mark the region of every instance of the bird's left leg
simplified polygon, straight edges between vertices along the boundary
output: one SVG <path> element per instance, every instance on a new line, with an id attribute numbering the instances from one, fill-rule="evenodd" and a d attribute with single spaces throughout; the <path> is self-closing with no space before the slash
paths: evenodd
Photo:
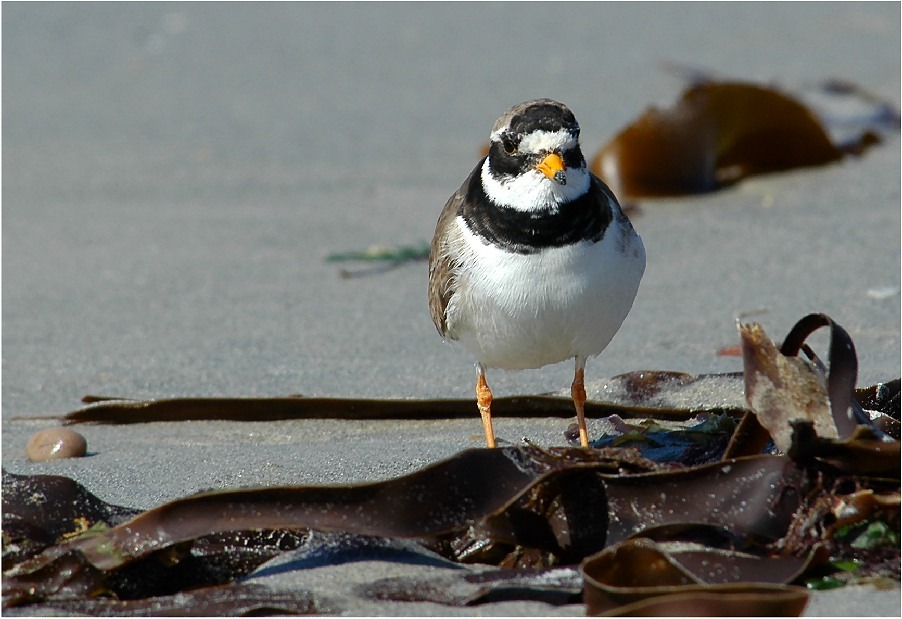
<path id="1" fill-rule="evenodd" d="M 587 428 L 585 418 L 584 408 L 586 400 L 586 393 L 584 385 L 584 370 L 587 358 L 578 356 L 575 359 L 575 373 L 573 382 L 571 388 L 571 393 L 577 416 L 580 443 L 582 447 L 589 447 Z"/>

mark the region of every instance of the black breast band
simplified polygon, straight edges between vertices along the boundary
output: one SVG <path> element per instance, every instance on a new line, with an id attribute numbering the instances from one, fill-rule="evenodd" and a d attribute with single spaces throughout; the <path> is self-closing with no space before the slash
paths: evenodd
<path id="1" fill-rule="evenodd" d="M 612 215 L 608 200 L 615 200 L 605 184 L 592 174 L 588 192 L 575 200 L 556 207 L 533 212 L 526 212 L 495 204 L 488 197 L 482 185 L 480 170 L 482 166 L 482 161 L 471 176 L 465 200 L 462 201 L 458 214 L 462 216 L 473 233 L 491 243 L 511 252 L 523 254 L 535 253 L 550 247 L 560 247 L 583 241 L 600 241 L 611 221 Z"/>

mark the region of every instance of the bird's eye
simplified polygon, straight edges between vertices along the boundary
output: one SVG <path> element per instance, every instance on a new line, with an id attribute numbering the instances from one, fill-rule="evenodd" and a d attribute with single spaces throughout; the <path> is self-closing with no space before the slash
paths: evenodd
<path id="1" fill-rule="evenodd" d="M 508 134 L 501 135 L 501 141 L 505 152 L 509 155 L 514 155 L 517 151 L 517 145 L 512 136 Z"/>

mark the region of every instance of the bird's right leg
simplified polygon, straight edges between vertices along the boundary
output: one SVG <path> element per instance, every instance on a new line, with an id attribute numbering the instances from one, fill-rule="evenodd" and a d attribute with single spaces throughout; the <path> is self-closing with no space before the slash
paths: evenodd
<path id="1" fill-rule="evenodd" d="M 476 366 L 478 375 L 476 389 L 477 403 L 482 419 L 484 427 L 487 447 L 494 448 L 496 445 L 491 414 L 491 404 L 493 397 L 485 377 L 485 368 L 480 362 Z"/>

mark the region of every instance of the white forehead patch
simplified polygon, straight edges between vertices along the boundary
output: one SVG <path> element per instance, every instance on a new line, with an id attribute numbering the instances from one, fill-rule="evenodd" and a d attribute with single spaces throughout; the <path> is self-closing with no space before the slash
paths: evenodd
<path id="1" fill-rule="evenodd" d="M 523 153 L 530 154 L 536 154 L 545 152 L 564 151 L 574 148 L 578 145 L 578 138 L 573 136 L 569 131 L 563 129 L 552 132 L 541 130 L 534 131 L 524 136 L 521 140 L 518 146 L 518 150 Z M 490 139 L 493 141 L 500 141 L 501 131 L 496 131 L 491 134 Z"/>

